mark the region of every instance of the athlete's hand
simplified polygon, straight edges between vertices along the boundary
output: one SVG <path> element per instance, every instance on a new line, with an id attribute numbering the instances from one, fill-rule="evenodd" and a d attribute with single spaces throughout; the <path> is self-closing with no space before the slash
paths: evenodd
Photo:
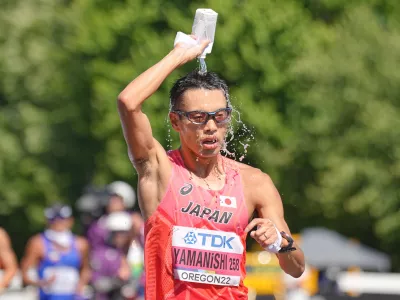
<path id="1" fill-rule="evenodd" d="M 256 240 L 260 245 L 264 249 L 273 244 L 278 240 L 278 233 L 274 224 L 271 220 L 262 218 L 255 218 L 249 223 L 245 229 L 246 233 L 250 232 L 250 236 Z M 257 226 L 256 230 L 251 231 L 251 230 Z"/>
<path id="2" fill-rule="evenodd" d="M 41 287 L 45 287 L 53 283 L 56 279 L 55 273 L 54 275 L 53 273 L 50 277 L 45 279 L 39 280 L 37 285 Z"/>
<path id="3" fill-rule="evenodd" d="M 203 40 L 202 42 L 195 45 L 190 45 L 186 43 L 181 42 L 176 44 L 172 52 L 176 55 L 179 60 L 181 66 L 182 65 L 198 57 L 204 50 L 208 45 L 211 42 L 208 40 Z M 195 40 L 197 40 L 197 36 L 191 35 L 189 36 Z"/>

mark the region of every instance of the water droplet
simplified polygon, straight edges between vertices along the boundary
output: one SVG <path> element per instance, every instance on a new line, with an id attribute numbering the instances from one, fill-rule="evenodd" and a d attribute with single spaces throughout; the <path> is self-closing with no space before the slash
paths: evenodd
<path id="1" fill-rule="evenodd" d="M 229 101 L 229 104 L 232 108 L 232 120 L 226 134 L 225 142 L 222 148 L 222 153 L 226 156 L 228 156 L 235 160 L 239 157 L 239 161 L 242 161 L 245 157 L 248 151 L 249 146 L 250 146 L 249 142 L 255 141 L 253 130 L 249 129 L 243 121 L 242 121 L 240 113 Z M 228 146 L 232 150 L 230 151 L 228 150 Z M 227 97 L 229 98 L 229 94 Z"/>
<path id="2" fill-rule="evenodd" d="M 171 127 L 168 116 L 165 119 L 165 121 L 167 129 L 167 139 L 166 137 L 167 143 L 167 149 L 170 150 L 172 149 L 172 141 L 173 141 L 171 133 Z M 171 111 L 171 106 L 170 109 Z"/>

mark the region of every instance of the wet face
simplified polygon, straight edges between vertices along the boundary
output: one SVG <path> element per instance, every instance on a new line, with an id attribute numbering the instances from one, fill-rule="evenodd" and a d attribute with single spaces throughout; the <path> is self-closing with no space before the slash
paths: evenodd
<path id="1" fill-rule="evenodd" d="M 217 120 L 223 120 L 225 112 L 224 110 L 227 106 L 227 101 L 222 90 L 191 89 L 187 91 L 183 94 L 182 99 L 176 109 L 182 112 L 180 115 L 176 113 L 170 113 L 170 118 L 172 126 L 180 135 L 182 147 L 187 147 L 198 156 L 203 157 L 211 157 L 219 154 L 224 144 L 229 125 L 229 121 L 219 123 L 210 116 L 205 124 L 194 124 L 202 121 L 202 114 L 191 114 L 191 122 L 185 113 L 194 111 L 214 113 Z"/>

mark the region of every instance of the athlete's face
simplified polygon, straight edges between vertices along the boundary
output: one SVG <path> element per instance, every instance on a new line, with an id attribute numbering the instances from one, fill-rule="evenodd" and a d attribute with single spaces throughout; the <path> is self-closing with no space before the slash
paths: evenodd
<path id="1" fill-rule="evenodd" d="M 182 147 L 187 147 L 198 156 L 203 157 L 211 157 L 219 154 L 224 144 L 226 135 L 230 122 L 230 109 L 227 109 L 227 101 L 222 90 L 191 89 L 186 91 L 183 95 L 181 101 L 176 109 L 176 112 L 171 112 L 170 117 L 171 123 L 173 127 L 180 135 Z M 211 112 L 211 115 L 206 114 Z"/>

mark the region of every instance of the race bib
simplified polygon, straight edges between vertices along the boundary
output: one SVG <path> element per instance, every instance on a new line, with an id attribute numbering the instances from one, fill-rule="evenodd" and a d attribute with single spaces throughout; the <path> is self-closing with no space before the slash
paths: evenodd
<path id="1" fill-rule="evenodd" d="M 174 275 L 177 280 L 209 284 L 231 286 L 238 286 L 241 278 L 240 268 L 244 249 L 239 236 L 232 232 L 227 232 L 187 227 L 177 226 L 173 226 L 172 251 Z"/>
<path id="2" fill-rule="evenodd" d="M 51 279 L 54 275 L 54 281 L 47 286 L 42 289 L 48 294 L 74 294 L 76 291 L 79 279 L 79 273 L 77 269 L 71 267 L 59 266 L 54 267 L 47 267 L 44 271 L 44 279 Z"/>

